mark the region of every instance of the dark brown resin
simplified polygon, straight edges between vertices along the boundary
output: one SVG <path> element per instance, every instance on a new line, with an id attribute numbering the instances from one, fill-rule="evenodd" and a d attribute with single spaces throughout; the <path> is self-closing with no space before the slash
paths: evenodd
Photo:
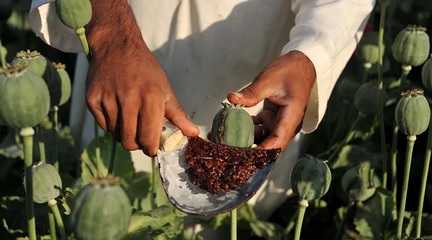
<path id="1" fill-rule="evenodd" d="M 193 183 L 203 189 L 211 193 L 221 193 L 236 189 L 248 181 L 251 176 L 255 174 L 257 170 L 263 168 L 276 160 L 280 152 L 279 149 L 270 150 L 238 148 L 222 144 L 218 144 L 206 141 L 198 137 L 189 138 L 185 153 L 185 158 L 188 165 L 187 172 Z"/>

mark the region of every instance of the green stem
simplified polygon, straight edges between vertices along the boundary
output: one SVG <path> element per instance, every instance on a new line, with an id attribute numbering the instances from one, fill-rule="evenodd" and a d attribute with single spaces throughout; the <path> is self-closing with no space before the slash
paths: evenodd
<path id="1" fill-rule="evenodd" d="M 88 57 L 90 56 L 90 52 L 88 42 L 85 33 L 85 28 L 81 27 L 76 30 L 76 33 L 79 39 L 84 52 L 87 56 Z"/>
<path id="2" fill-rule="evenodd" d="M 117 143 L 114 137 L 112 137 L 112 148 L 110 161 L 109 163 L 108 174 L 113 174 L 115 162 L 116 148 L 117 144 L 115 143 Z"/>
<path id="3" fill-rule="evenodd" d="M 353 114 L 357 114 L 357 110 L 354 109 L 356 108 L 352 108 L 352 102 L 344 98 L 343 103 L 343 104 L 347 106 L 348 106 L 348 111 L 341 116 L 338 117 L 334 126 L 334 129 L 332 129 L 331 134 L 333 134 L 333 135 L 329 143 L 333 147 L 328 148 L 325 152 L 319 154 L 327 155 L 328 153 L 332 153 L 332 152 L 334 148 L 335 144 L 340 136 L 344 134 L 346 129 L 345 124 L 343 124 L 346 120 L 347 119 L 352 119 Z M 351 129 L 352 128 L 348 129 L 351 130 Z M 344 107 L 345 110 L 345 106 Z"/>
<path id="4" fill-rule="evenodd" d="M 295 214 L 291 217 L 287 225 L 284 230 L 284 234 L 287 235 L 292 231 L 294 227 L 296 222 L 295 219 L 296 219 L 298 214 L 298 209 Z"/>
<path id="5" fill-rule="evenodd" d="M 394 124 L 392 137 L 391 156 L 391 167 L 392 187 L 392 196 L 395 206 L 397 206 L 397 159 L 398 151 L 397 147 L 398 137 L 399 128 L 395 122 Z"/>
<path id="6" fill-rule="evenodd" d="M 429 125 L 428 136 L 427 144 L 424 161 L 424 165 L 423 169 L 421 185 L 420 190 L 418 201 L 417 219 L 416 224 L 416 238 L 420 238 L 421 236 L 422 217 L 424 202 L 425 193 L 427 184 L 427 180 L 428 176 L 431 157 L 432 147 L 432 120 Z"/>
<path id="7" fill-rule="evenodd" d="M 386 8 L 387 8 L 386 4 L 381 3 L 380 6 L 380 17 L 379 21 L 378 40 L 378 57 L 379 55 L 378 62 L 378 67 L 377 65 L 378 74 L 382 76 L 383 57 L 384 45 L 384 27 L 386 15 Z M 384 0 L 380 0 L 382 1 Z"/>
<path id="8" fill-rule="evenodd" d="M 231 210 L 231 238 L 229 239 L 233 240 L 237 240 L 237 209 L 235 208 Z"/>
<path id="9" fill-rule="evenodd" d="M 58 141 L 57 136 L 59 131 L 58 114 L 58 106 L 54 106 L 53 109 L 53 122 L 55 134 L 54 151 L 55 151 L 54 154 L 55 158 L 53 161 L 54 165 L 58 171 L 59 169 L 59 160 L 58 145 Z"/>
<path id="10" fill-rule="evenodd" d="M 378 102 L 378 117 L 380 124 L 380 138 L 381 152 L 383 156 L 382 169 L 383 174 L 382 179 L 382 185 L 385 189 L 387 186 L 387 180 L 388 176 L 387 169 L 387 148 L 385 138 L 385 134 L 384 111 L 384 99 L 381 97 L 379 97 Z M 378 52 L 379 58 L 377 67 L 378 75 L 378 88 L 383 90 L 383 57 L 384 45 L 383 41 L 384 39 L 384 27 L 386 15 L 386 11 L 387 5 L 382 2 L 380 5 L 380 16 L 378 36 Z"/>
<path id="11" fill-rule="evenodd" d="M 407 139 L 407 147 L 405 159 L 404 174 L 403 179 L 402 192 L 400 206 L 398 217 L 397 234 L 397 239 L 401 240 L 402 238 L 402 234 L 403 222 L 405 214 L 406 201 L 407 197 L 409 180 L 410 175 L 410 171 L 412 159 L 412 155 L 416 138 L 416 136 L 408 136 Z"/>
<path id="12" fill-rule="evenodd" d="M 71 209 L 65 197 L 64 197 L 62 198 L 61 199 L 61 203 L 64 210 L 63 214 L 64 213 L 66 215 L 70 215 L 71 211 Z"/>
<path id="13" fill-rule="evenodd" d="M 0 60 L 1 66 L 2 68 L 6 68 L 7 63 L 6 60 L 6 55 L 4 51 L 2 50 L 5 49 L 2 44 L 1 39 L 0 41 Z"/>
<path id="14" fill-rule="evenodd" d="M 402 65 L 401 68 L 401 74 L 400 78 L 401 86 L 407 85 L 408 84 L 407 80 L 407 76 L 408 76 L 412 68 L 410 65 Z"/>
<path id="15" fill-rule="evenodd" d="M 370 70 L 372 66 L 372 64 L 367 62 L 363 64 L 363 71 L 362 80 L 363 84 L 365 82 L 367 82 Z"/>
<path id="16" fill-rule="evenodd" d="M 296 225 L 295 232 L 294 240 L 300 240 L 300 238 L 302 226 L 303 221 L 306 209 L 308 206 L 308 202 L 305 200 L 301 200 L 299 203 L 298 216 Z"/>
<path id="17" fill-rule="evenodd" d="M 50 239 L 53 240 L 57 240 L 55 220 L 54 216 L 52 212 L 48 212 L 49 227 L 50 231 Z"/>
<path id="18" fill-rule="evenodd" d="M 336 151 L 339 145 L 336 143 L 334 144 L 332 144 L 331 147 L 330 147 L 326 150 L 325 151 L 318 154 L 317 155 L 316 157 L 322 159 L 326 159 L 324 158 L 330 159 L 327 157 L 325 157 L 330 155 L 335 151 Z"/>
<path id="19" fill-rule="evenodd" d="M 46 162 L 46 157 L 45 146 L 44 142 L 40 142 L 38 143 L 39 149 L 39 157 L 41 162 Z"/>
<path id="20" fill-rule="evenodd" d="M 54 215 L 58 228 L 60 232 L 61 239 L 64 240 L 66 239 L 65 227 L 64 226 L 63 220 L 57 205 L 57 201 L 54 199 L 53 199 L 48 202 L 48 206 L 49 206 L 51 210 Z"/>
<path id="21" fill-rule="evenodd" d="M 53 109 L 53 124 L 55 131 L 58 131 L 59 130 L 58 117 L 58 106 L 54 106 Z"/>
<path id="22" fill-rule="evenodd" d="M 334 239 L 341 240 L 342 238 L 343 233 L 345 226 L 347 223 L 347 217 L 348 211 L 345 215 L 344 213 L 341 220 L 341 222 L 337 227 L 337 231 Z M 353 206 L 354 207 L 358 206 L 357 205 L 357 203 L 351 203 L 349 207 Z"/>
<path id="23" fill-rule="evenodd" d="M 156 208 L 156 170 L 157 172 L 156 166 L 156 162 L 155 157 L 152 157 L 151 164 L 152 164 L 151 177 L 151 203 L 152 209 Z"/>
<path id="24" fill-rule="evenodd" d="M 37 238 L 35 218 L 34 214 L 33 199 L 33 178 L 32 174 L 33 154 L 33 141 L 34 129 L 30 127 L 21 129 L 20 134 L 23 140 L 24 156 L 25 170 L 24 168 L 25 175 L 25 179 L 26 193 L 25 197 L 26 215 L 27 221 L 28 233 L 30 240 L 36 240 Z"/>
<path id="25" fill-rule="evenodd" d="M 101 164 L 102 164 L 101 155 L 100 149 L 99 146 L 95 148 L 96 164 L 96 176 L 99 177 L 104 177 Z"/>

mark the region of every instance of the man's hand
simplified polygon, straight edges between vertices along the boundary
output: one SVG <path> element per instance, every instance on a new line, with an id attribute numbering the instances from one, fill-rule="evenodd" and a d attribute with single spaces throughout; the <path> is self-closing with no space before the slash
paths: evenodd
<path id="1" fill-rule="evenodd" d="M 88 78 L 87 103 L 98 123 L 102 128 L 112 133 L 121 140 L 123 147 L 129 150 L 143 149 L 146 154 L 151 156 L 155 155 L 159 146 L 159 141 L 165 117 L 181 129 L 185 136 L 196 136 L 199 132 L 197 127 L 191 122 L 183 111 L 174 94 L 165 73 L 146 45 L 142 37 L 133 15 L 126 0 L 93 0 L 93 18 L 88 28 L 88 37 L 92 52 L 90 68 Z"/>
<path id="2" fill-rule="evenodd" d="M 292 51 L 278 58 L 272 63 L 261 73 L 258 76 L 252 84 L 239 92 L 233 92 L 228 94 L 228 100 L 234 104 L 239 104 L 248 107 L 254 106 L 261 101 L 265 100 L 263 109 L 254 119 L 256 126 L 256 138 L 265 138 L 259 146 L 267 149 L 278 148 L 285 149 L 290 141 L 298 131 L 303 119 L 304 114 L 315 79 L 315 72 L 313 64 L 303 53 L 296 51 Z"/>

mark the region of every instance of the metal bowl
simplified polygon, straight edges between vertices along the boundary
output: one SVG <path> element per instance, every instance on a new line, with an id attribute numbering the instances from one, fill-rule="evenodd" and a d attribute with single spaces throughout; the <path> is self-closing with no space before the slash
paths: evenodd
<path id="1" fill-rule="evenodd" d="M 192 183 L 186 171 L 188 167 L 184 155 L 187 142 L 187 138 L 179 145 L 177 149 L 169 151 L 160 151 L 157 157 L 163 187 L 170 202 L 181 211 L 190 214 L 208 216 L 215 215 L 232 209 L 251 198 L 258 190 L 264 182 L 271 169 L 272 163 L 263 168 L 258 170 L 248 181 L 237 189 L 225 193 L 213 194 L 202 189 Z"/>

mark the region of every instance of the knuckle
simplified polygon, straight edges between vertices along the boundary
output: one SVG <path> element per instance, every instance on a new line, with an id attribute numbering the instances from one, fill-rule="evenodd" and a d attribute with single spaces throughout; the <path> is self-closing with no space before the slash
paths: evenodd
<path id="1" fill-rule="evenodd" d="M 161 88 L 162 87 L 156 86 L 149 86 L 145 89 L 146 90 L 141 92 L 141 98 L 145 100 L 146 101 L 151 101 L 151 102 L 167 100 L 166 98 L 167 98 Z"/>
<path id="2" fill-rule="evenodd" d="M 259 91 L 255 85 L 251 85 L 251 86 L 241 91 L 242 94 L 248 98 L 254 101 L 257 101 L 258 99 Z"/>
<path id="3" fill-rule="evenodd" d="M 123 100 L 127 100 L 128 98 L 133 97 L 137 95 L 138 95 L 138 89 L 133 87 L 127 86 L 123 86 L 118 90 L 119 94 L 119 95 Z"/>
<path id="4" fill-rule="evenodd" d="M 176 122 L 182 120 L 188 120 L 188 118 L 186 114 L 181 108 L 178 108 L 174 106 L 172 107 L 168 107 L 166 113 L 165 113 L 167 118 L 172 121 Z"/>
<path id="5" fill-rule="evenodd" d="M 86 102 L 88 106 L 88 107 L 92 109 L 97 107 L 99 102 L 99 99 L 98 98 L 94 93 L 90 92 L 86 95 Z"/>
<path id="6" fill-rule="evenodd" d="M 158 93 L 150 92 L 143 94 L 142 99 L 144 106 L 151 104 L 151 105 L 158 104 L 162 103 L 162 95 Z"/>
<path id="7" fill-rule="evenodd" d="M 102 100 L 102 103 L 101 103 L 104 109 L 108 113 L 110 118 L 116 117 L 117 113 L 117 107 L 118 107 L 114 99 L 106 97 Z"/>
<path id="8" fill-rule="evenodd" d="M 119 91 L 118 100 L 121 105 L 122 105 L 131 103 L 134 98 L 134 96 L 131 92 L 127 91 L 121 91 L 120 93 Z"/>

